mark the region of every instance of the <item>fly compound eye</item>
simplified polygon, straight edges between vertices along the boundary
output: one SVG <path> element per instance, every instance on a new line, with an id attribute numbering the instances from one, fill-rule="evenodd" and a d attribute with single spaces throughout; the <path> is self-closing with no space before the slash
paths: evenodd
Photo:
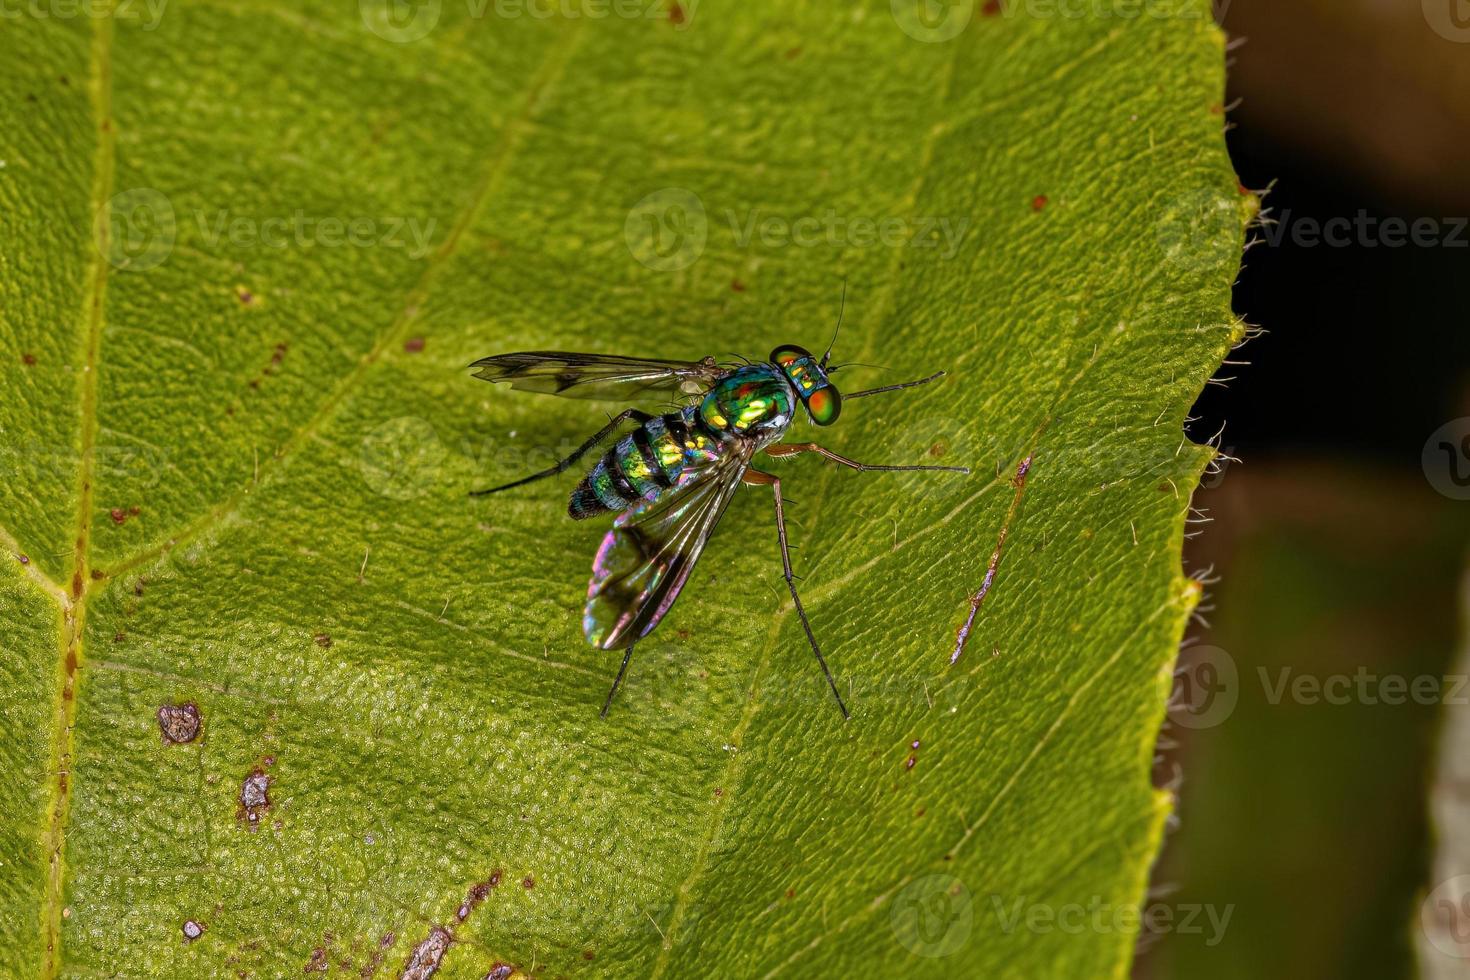
<path id="1" fill-rule="evenodd" d="M 832 424 L 840 416 L 841 404 L 841 397 L 837 390 L 830 386 L 818 389 L 807 396 L 805 403 L 808 412 L 814 423 L 824 426 Z"/>
<path id="2" fill-rule="evenodd" d="M 784 345 L 775 349 L 770 356 L 770 361 L 783 368 L 787 368 L 803 359 L 810 359 L 811 355 L 804 349 L 794 345 Z"/>

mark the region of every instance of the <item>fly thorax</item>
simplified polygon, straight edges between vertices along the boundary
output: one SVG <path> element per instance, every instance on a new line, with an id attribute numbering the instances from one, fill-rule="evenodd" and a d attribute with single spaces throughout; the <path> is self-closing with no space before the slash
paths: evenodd
<path id="1" fill-rule="evenodd" d="M 788 428 L 792 420 L 795 398 L 788 383 L 767 365 L 752 365 L 736 371 L 716 384 L 705 396 L 699 408 L 702 419 L 711 429 L 765 441 L 776 438 Z"/>

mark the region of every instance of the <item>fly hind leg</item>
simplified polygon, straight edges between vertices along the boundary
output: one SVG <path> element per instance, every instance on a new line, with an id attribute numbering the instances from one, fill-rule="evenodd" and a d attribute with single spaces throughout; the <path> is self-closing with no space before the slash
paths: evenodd
<path id="1" fill-rule="evenodd" d="M 651 420 L 653 416 L 635 409 L 628 409 L 613 417 L 607 425 L 585 442 L 569 456 L 547 469 L 503 485 L 481 490 L 471 491 L 470 496 L 482 496 L 499 492 L 562 473 L 574 464 L 589 451 L 604 440 L 625 421 L 630 419 L 640 424 Z"/>
<path id="2" fill-rule="evenodd" d="M 813 453 L 838 464 L 858 471 L 884 471 L 888 472 L 931 471 L 954 472 L 967 474 L 971 471 L 966 467 L 929 465 L 885 465 L 860 463 L 814 443 L 780 443 L 765 447 L 765 453 L 773 457 L 779 458 L 806 453 Z"/>

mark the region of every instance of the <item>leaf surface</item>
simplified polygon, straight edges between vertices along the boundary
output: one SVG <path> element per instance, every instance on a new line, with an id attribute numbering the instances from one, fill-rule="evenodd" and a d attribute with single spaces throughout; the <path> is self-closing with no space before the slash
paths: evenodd
<path id="1" fill-rule="evenodd" d="M 539 975 L 1123 975 L 1133 928 L 1068 931 L 1031 924 L 1029 909 L 1140 901 L 1168 802 L 1147 780 L 1175 647 L 1197 590 L 1178 567 L 1186 502 L 1211 453 L 1180 435 L 1191 399 L 1238 339 L 1227 300 L 1252 199 L 1239 191 L 1222 145 L 1223 44 L 1202 3 L 1182 3 L 1173 17 L 1064 17 L 959 3 L 937 21 L 928 6 L 753 2 L 548 17 L 504 5 L 255 2 L 118 8 L 115 17 L 23 19 L 5 28 L 13 53 L 0 70 L 0 425 L 4 445 L 0 643 L 9 788 L 0 798 L 0 972 L 43 975 L 286 976 L 312 971 L 483 977 L 500 962 Z M 949 371 L 944 384 L 852 402 L 822 441 L 860 461 L 971 464 L 974 476 L 851 473 L 808 458 L 779 462 L 807 608 L 854 715 L 842 723 L 784 596 L 768 494 L 741 492 L 668 621 L 642 645 L 609 720 L 596 715 L 617 660 L 582 643 L 578 613 L 600 528 L 565 520 L 566 480 L 479 500 L 465 492 L 548 466 L 603 423 L 596 406 L 491 388 L 463 370 L 475 357 L 519 349 L 569 349 L 688 359 L 826 343 L 844 276 L 850 292 L 835 359 L 880 364 L 837 375 L 851 389 Z M 1004 526 L 1007 546 L 962 659 L 949 653 Z M 202 718 L 194 740 L 167 745 L 156 713 L 189 702 Z M 1026 456 L 1035 460 L 1020 503 L 1008 481 Z"/>

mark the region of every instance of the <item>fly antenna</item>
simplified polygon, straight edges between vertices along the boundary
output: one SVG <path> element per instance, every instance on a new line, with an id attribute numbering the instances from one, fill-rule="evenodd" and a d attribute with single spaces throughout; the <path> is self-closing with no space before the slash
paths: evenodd
<path id="1" fill-rule="evenodd" d="M 845 303 L 847 288 L 847 279 L 844 275 L 838 316 L 832 337 L 827 348 L 818 365 L 825 370 L 838 334 L 845 310 Z"/>
<path id="2" fill-rule="evenodd" d="M 842 396 L 844 400 L 880 393 L 904 389 L 914 387 L 932 382 L 944 376 L 946 372 L 940 371 L 928 377 L 913 381 L 885 386 L 851 393 L 844 392 Z"/>

